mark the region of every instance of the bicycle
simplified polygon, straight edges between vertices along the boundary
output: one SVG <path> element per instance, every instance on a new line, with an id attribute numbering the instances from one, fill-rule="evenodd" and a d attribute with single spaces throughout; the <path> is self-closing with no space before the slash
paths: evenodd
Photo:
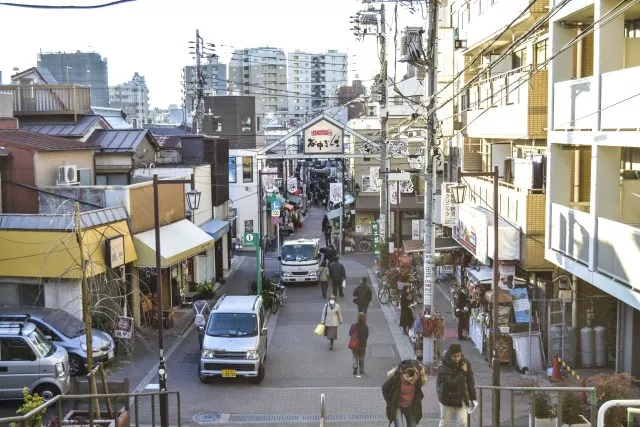
<path id="1" fill-rule="evenodd" d="M 361 239 L 358 245 L 360 251 L 363 252 L 367 252 L 370 250 L 371 246 L 371 242 L 368 238 L 365 238 Z"/>
<path id="2" fill-rule="evenodd" d="M 391 290 L 389 284 L 389 279 L 386 277 L 382 277 L 381 282 L 381 284 L 377 294 L 378 301 L 382 304 L 386 304 L 389 302 L 391 294 Z"/>
<path id="3" fill-rule="evenodd" d="M 276 314 L 280 306 L 284 306 L 287 297 L 286 294 L 286 286 L 278 284 L 274 286 L 275 290 L 268 292 L 272 297 L 271 313 Z"/>
<path id="4" fill-rule="evenodd" d="M 414 270 L 411 274 L 410 279 L 410 285 L 412 294 L 414 298 L 414 301 L 421 305 L 424 301 L 424 289 L 421 282 L 420 278 L 418 276 L 417 271 Z"/>

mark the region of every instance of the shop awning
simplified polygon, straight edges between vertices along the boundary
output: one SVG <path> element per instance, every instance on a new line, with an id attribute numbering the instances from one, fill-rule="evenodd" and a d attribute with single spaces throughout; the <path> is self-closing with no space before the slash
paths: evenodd
<path id="1" fill-rule="evenodd" d="M 200 228 L 204 231 L 215 240 L 219 240 L 222 237 L 229 231 L 230 227 L 230 222 L 217 219 L 211 219 L 211 220 L 201 225 Z"/>
<path id="2" fill-rule="evenodd" d="M 301 196 L 289 195 L 287 199 L 291 204 L 300 204 L 302 200 Z"/>
<path id="3" fill-rule="evenodd" d="M 438 251 L 456 250 L 462 248 L 453 238 L 449 237 L 442 237 L 440 238 L 436 238 L 436 245 L 435 250 Z M 424 249 L 424 242 L 421 240 L 406 240 L 402 242 L 405 253 L 418 252 L 422 252 Z"/>
<path id="4" fill-rule="evenodd" d="M 349 205 L 355 203 L 355 198 L 350 194 L 346 194 L 344 198 L 344 201 L 345 205 Z"/>
<path id="5" fill-rule="evenodd" d="M 160 227 L 161 265 L 163 268 L 168 267 L 189 257 L 204 251 L 214 245 L 214 240 L 211 236 L 188 220 L 186 219 Z M 138 267 L 156 267 L 155 256 L 156 252 L 155 239 L 155 230 L 150 230 L 145 232 L 140 233 L 133 235 L 133 240 L 136 251 L 138 255 L 138 259 L 133 264 Z"/>
<path id="6" fill-rule="evenodd" d="M 340 208 L 335 209 L 328 212 L 327 214 L 327 218 L 330 220 L 337 218 L 340 218 L 343 212 L 343 210 L 340 206 Z"/>
<path id="7" fill-rule="evenodd" d="M 287 203 L 282 206 L 284 208 L 282 209 L 294 210 L 295 208 L 295 206 L 291 204 Z"/>

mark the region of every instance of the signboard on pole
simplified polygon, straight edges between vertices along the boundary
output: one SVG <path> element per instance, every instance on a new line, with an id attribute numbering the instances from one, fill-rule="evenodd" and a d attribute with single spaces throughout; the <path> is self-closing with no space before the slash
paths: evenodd
<path id="1" fill-rule="evenodd" d="M 379 255 L 380 231 L 379 222 L 377 221 L 373 221 L 372 224 L 373 246 L 373 250 L 375 255 Z"/>
<path id="2" fill-rule="evenodd" d="M 271 204 L 271 209 L 272 211 L 276 210 L 280 210 L 282 206 L 281 202 L 279 201 L 272 201 Z"/>
<path id="3" fill-rule="evenodd" d="M 123 317 L 119 316 L 116 317 L 115 330 L 115 337 L 123 339 L 131 339 L 133 335 L 133 317 Z"/>
<path id="4" fill-rule="evenodd" d="M 253 247 L 253 248 L 257 247 L 257 245 L 259 238 L 259 234 L 257 233 L 246 232 L 244 235 L 244 246 L 247 247 Z"/>
<path id="5" fill-rule="evenodd" d="M 279 216 L 276 216 L 272 217 L 272 223 L 275 225 L 279 224 L 280 220 L 280 217 Z"/>
<path id="6" fill-rule="evenodd" d="M 304 132 L 304 154 L 343 153 L 344 149 L 343 138 L 343 129 L 342 129 L 326 120 L 323 119 L 305 129 Z"/>
<path id="7" fill-rule="evenodd" d="M 280 210 L 272 210 L 271 212 L 271 216 L 274 217 L 280 217 Z"/>
<path id="8" fill-rule="evenodd" d="M 456 225 L 457 216 L 458 210 L 458 206 L 453 200 L 453 187 L 456 183 L 446 182 L 442 183 L 441 192 L 441 201 L 440 206 L 441 210 L 440 212 L 441 224 L 445 226 L 452 227 Z"/>
<path id="9" fill-rule="evenodd" d="M 332 203 L 340 203 L 342 202 L 343 194 L 343 184 L 341 183 L 331 183 L 330 186 L 330 196 L 329 198 Z"/>
<path id="10" fill-rule="evenodd" d="M 424 224 L 424 220 L 420 219 L 416 219 L 412 220 L 412 240 L 422 240 L 423 238 Z"/>
<path id="11" fill-rule="evenodd" d="M 388 192 L 389 196 L 389 203 L 392 205 L 397 205 L 401 203 L 401 198 L 399 190 L 399 185 L 394 183 L 395 184 L 389 184 Z"/>

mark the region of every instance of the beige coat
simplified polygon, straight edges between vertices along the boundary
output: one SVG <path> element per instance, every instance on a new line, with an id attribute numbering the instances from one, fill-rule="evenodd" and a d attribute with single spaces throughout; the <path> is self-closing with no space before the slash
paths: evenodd
<path id="1" fill-rule="evenodd" d="M 335 304 L 333 309 L 330 308 L 328 302 L 324 307 L 322 311 L 321 318 L 321 323 L 328 327 L 335 326 L 337 327 L 343 323 L 341 311 L 340 307 L 338 303 Z M 326 311 L 326 319 L 325 316 L 325 309 Z"/>
<path id="2" fill-rule="evenodd" d="M 331 281 L 328 265 L 324 267 L 320 267 L 319 276 L 319 280 L 324 282 L 328 282 Z"/>

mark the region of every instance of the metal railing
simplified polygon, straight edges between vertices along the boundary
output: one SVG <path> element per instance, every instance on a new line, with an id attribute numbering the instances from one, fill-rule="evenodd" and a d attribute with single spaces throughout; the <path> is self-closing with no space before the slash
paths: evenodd
<path id="1" fill-rule="evenodd" d="M 510 391 L 510 426 L 515 427 L 515 420 L 514 397 L 515 392 L 534 392 L 538 391 L 554 393 L 558 393 L 558 400 L 556 405 L 557 425 L 563 425 L 562 402 L 562 397 L 563 393 L 576 392 L 588 394 L 588 401 L 590 408 L 590 421 L 592 426 L 596 426 L 596 391 L 595 387 L 517 387 L 475 386 L 479 391 L 478 399 L 479 421 L 479 426 L 483 426 L 483 390 L 487 390 Z M 536 403 L 533 394 L 531 394 L 531 426 L 536 427 L 536 420 L 534 416 L 536 409 Z M 600 416 L 598 412 L 598 420 Z"/>
<path id="2" fill-rule="evenodd" d="M 90 111 L 90 87 L 86 86 L 70 84 L 39 84 L 37 85 L 0 85 L 0 92 L 5 93 L 11 93 L 13 96 L 13 108 L 14 114 L 49 113 L 57 113 L 61 114 L 68 113 L 80 113 Z"/>
<path id="3" fill-rule="evenodd" d="M 634 407 L 640 407 L 640 400 L 611 400 L 602 404 L 598 411 L 597 416 L 597 426 L 604 426 L 606 411 L 614 407 L 627 407 L 627 425 L 632 427 L 634 415 L 640 413 L 640 410 L 633 408 Z"/>
<path id="4" fill-rule="evenodd" d="M 158 391 L 156 392 L 124 393 L 96 394 L 70 395 L 59 395 L 44 403 L 26 414 L 19 416 L 0 418 L 0 425 L 9 425 L 13 423 L 20 427 L 25 427 L 32 418 L 39 415 L 45 410 L 55 405 L 55 415 L 56 425 L 60 426 L 63 425 L 63 402 L 68 401 L 77 400 L 88 401 L 88 408 L 87 415 L 89 426 L 92 427 L 98 424 L 94 424 L 96 408 L 93 403 L 95 399 L 125 398 L 134 400 L 134 416 L 135 426 L 140 426 L 139 412 L 139 399 L 142 397 L 150 397 L 151 403 L 151 426 L 156 427 L 156 419 L 155 398 L 164 395 L 175 395 L 177 407 L 177 426 L 181 426 L 181 405 L 179 391 Z"/>
<path id="5" fill-rule="evenodd" d="M 320 397 L 320 427 L 326 427 L 326 400 L 325 395 L 323 392 Z"/>

